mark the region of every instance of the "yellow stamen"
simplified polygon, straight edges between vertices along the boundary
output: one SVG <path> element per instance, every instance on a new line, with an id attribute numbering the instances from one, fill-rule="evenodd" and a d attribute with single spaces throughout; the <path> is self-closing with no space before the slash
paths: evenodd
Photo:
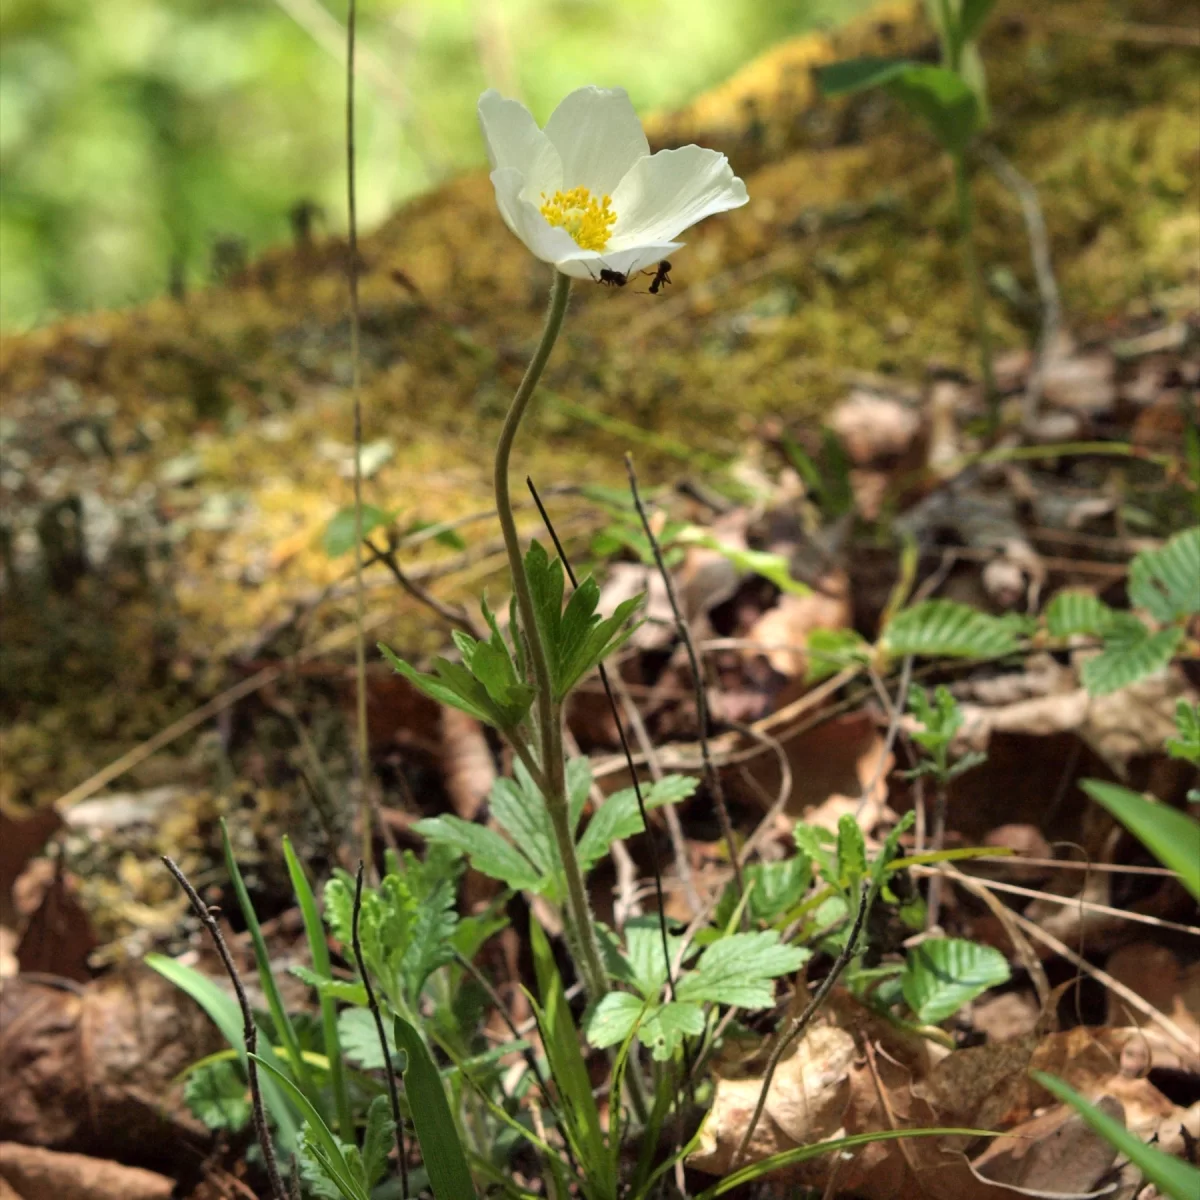
<path id="1" fill-rule="evenodd" d="M 563 228 L 583 250 L 601 251 L 607 246 L 617 215 L 611 208 L 611 197 L 606 195 L 597 200 L 586 187 L 577 187 L 565 192 L 557 190 L 549 200 L 542 192 L 541 213 L 552 226 Z"/>

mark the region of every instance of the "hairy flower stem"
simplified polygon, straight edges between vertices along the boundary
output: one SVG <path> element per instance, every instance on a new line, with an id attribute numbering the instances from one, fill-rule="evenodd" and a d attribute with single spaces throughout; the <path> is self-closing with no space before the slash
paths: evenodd
<path id="1" fill-rule="evenodd" d="M 994 375 L 991 334 L 986 314 L 983 281 L 974 241 L 974 216 L 965 156 L 961 153 L 953 155 L 955 187 L 963 257 L 970 288 L 980 356 L 981 377 L 988 411 L 988 437 L 994 437 L 999 428 L 999 399 Z"/>
<path id="2" fill-rule="evenodd" d="M 513 511 L 508 479 L 511 451 L 520 424 L 560 332 L 569 300 L 570 278 L 556 271 L 550 303 L 542 338 L 513 399 L 496 448 L 494 483 L 496 504 L 513 581 L 522 630 L 527 642 L 535 689 L 539 752 L 544 793 L 567 884 L 566 924 L 568 938 L 590 1002 L 597 1002 L 607 991 L 607 977 L 603 967 L 569 821 L 564 765 L 560 707 L 555 698 L 548 660 L 537 623 Z"/>

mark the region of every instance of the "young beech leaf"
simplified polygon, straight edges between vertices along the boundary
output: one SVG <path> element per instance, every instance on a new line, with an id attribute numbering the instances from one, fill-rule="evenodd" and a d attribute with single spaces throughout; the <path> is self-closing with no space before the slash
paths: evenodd
<path id="1" fill-rule="evenodd" d="M 1159 549 L 1141 551 L 1130 564 L 1128 591 L 1131 606 L 1147 610 L 1158 622 L 1166 623 L 1200 612 L 1200 525 L 1175 535 Z"/>
<path id="2" fill-rule="evenodd" d="M 1128 613 L 1115 613 L 1104 632 L 1103 650 L 1083 663 L 1080 679 L 1092 696 L 1105 695 L 1126 687 L 1166 667 L 1183 639 L 1183 630 L 1179 627 L 1171 627 L 1152 633 L 1135 615 Z"/>
<path id="3" fill-rule="evenodd" d="M 1114 615 L 1114 611 L 1094 594 L 1086 591 L 1068 589 L 1057 593 L 1046 608 L 1045 616 L 1048 634 L 1056 638 L 1065 638 L 1074 635 L 1097 635 L 1102 633 Z"/>
<path id="4" fill-rule="evenodd" d="M 928 600 L 903 610 L 889 624 L 881 640 L 883 647 L 893 656 L 988 658 L 1005 656 L 1019 649 L 1019 639 L 1027 624 L 1024 618 L 1012 613 L 1002 617 L 990 616 L 966 605 L 946 600 Z"/>
<path id="5" fill-rule="evenodd" d="M 900 983 L 904 998 L 919 1020 L 928 1024 L 937 1024 L 955 1013 L 958 1009 L 990 988 L 1006 982 L 1011 975 L 1004 955 L 991 947 L 960 939 L 941 938 L 923 942 L 908 951 Z"/>
<path id="6" fill-rule="evenodd" d="M 758 933 L 740 933 L 723 938 L 706 949 L 693 969 L 680 982 L 676 990 L 677 999 L 723 1004 L 752 1009 L 768 1007 L 774 1000 L 773 979 L 796 971 L 811 955 L 807 949 L 781 944 L 778 932 L 772 930 Z"/>

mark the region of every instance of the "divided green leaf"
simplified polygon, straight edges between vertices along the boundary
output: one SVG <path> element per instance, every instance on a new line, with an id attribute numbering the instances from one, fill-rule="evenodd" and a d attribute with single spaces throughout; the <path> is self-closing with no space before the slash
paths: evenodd
<path id="1" fill-rule="evenodd" d="M 1131 563 L 1128 584 L 1129 597 L 1133 607 L 1146 610 L 1159 622 L 1168 623 L 1200 612 L 1200 526 L 1196 526 L 1174 536 L 1159 549 L 1141 551 Z"/>
<path id="2" fill-rule="evenodd" d="M 766 1008 L 774 1001 L 774 979 L 794 973 L 812 954 L 805 948 L 782 944 L 778 931 L 769 931 L 733 934 L 714 943 L 703 952 L 694 969 L 686 974 L 676 989 L 676 999 L 730 1005 L 749 1009 Z"/>
<path id="3" fill-rule="evenodd" d="M 247 1083 L 235 1064 L 227 1060 L 215 1060 L 198 1067 L 188 1076 L 184 1090 L 184 1099 L 192 1113 L 210 1129 L 238 1131 L 246 1126 L 251 1116 L 251 1106 Z"/>

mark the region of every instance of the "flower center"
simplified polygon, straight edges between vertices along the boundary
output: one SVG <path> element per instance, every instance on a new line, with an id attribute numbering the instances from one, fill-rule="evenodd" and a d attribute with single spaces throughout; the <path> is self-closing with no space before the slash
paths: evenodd
<path id="1" fill-rule="evenodd" d="M 557 191 L 548 199 L 543 191 L 540 212 L 552 226 L 563 228 L 582 249 L 600 251 L 607 246 L 617 215 L 611 208 L 611 197 L 606 195 L 598 199 L 585 187 L 578 187 L 565 191 Z"/>

